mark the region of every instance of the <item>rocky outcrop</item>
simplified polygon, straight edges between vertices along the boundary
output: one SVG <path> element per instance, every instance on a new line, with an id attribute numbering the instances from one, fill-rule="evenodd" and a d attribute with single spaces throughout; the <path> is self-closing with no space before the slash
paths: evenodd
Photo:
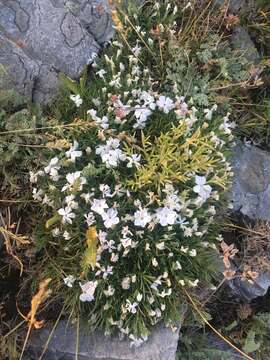
<path id="1" fill-rule="evenodd" d="M 244 57 L 250 62 L 255 63 L 259 61 L 260 57 L 259 53 L 254 44 L 247 30 L 241 26 L 237 26 L 234 30 L 232 34 L 231 39 L 232 48 L 238 51 L 239 55 Z"/>
<path id="2" fill-rule="evenodd" d="M 247 216 L 252 219 L 259 219 L 270 220 L 270 154 L 254 146 L 242 146 L 240 145 L 235 148 L 234 155 L 234 181 L 232 189 L 231 198 L 233 205 L 233 210 Z"/>
<path id="3" fill-rule="evenodd" d="M 170 328 L 160 325 L 154 328 L 148 340 L 139 347 L 133 346 L 130 341 L 107 337 L 98 332 L 88 333 L 81 329 L 79 335 L 78 359 L 83 360 L 175 360 L 179 336 L 179 326 L 174 333 Z M 77 330 L 75 325 L 68 325 L 66 321 L 60 321 L 53 333 L 51 340 L 48 345 L 47 350 L 42 359 L 45 360 L 72 360 L 75 358 L 77 343 Z M 51 328 L 46 327 L 34 333 L 30 341 L 29 352 L 25 359 L 29 360 L 31 359 L 35 360 L 38 359 L 50 334 Z"/>
<path id="4" fill-rule="evenodd" d="M 231 193 L 231 199 L 234 211 L 246 216 L 253 220 L 270 220 L 270 153 L 262 150 L 254 146 L 250 146 L 238 145 L 234 150 L 234 180 Z M 228 282 L 228 284 L 235 295 L 245 301 L 249 302 L 258 297 L 266 295 L 270 285 L 270 273 L 266 272 L 261 274 L 251 283 L 247 281 L 236 278 Z"/>
<path id="5" fill-rule="evenodd" d="M 215 0 L 214 3 L 215 5 L 220 6 L 227 6 L 230 13 L 237 14 L 242 11 L 247 9 L 254 5 L 254 0 Z"/>
<path id="6" fill-rule="evenodd" d="M 113 33 L 109 7 L 107 0 L 48 0 L 44 1 L 30 0 L 0 0 L 0 62 L 1 66 L 0 77 L 0 89 L 9 89 L 13 87 L 28 98 L 38 102 L 45 103 L 57 92 L 58 74 L 62 72 L 74 79 L 78 78 L 84 67 L 88 63 L 94 53 L 98 52 L 103 45 L 110 39 Z"/>

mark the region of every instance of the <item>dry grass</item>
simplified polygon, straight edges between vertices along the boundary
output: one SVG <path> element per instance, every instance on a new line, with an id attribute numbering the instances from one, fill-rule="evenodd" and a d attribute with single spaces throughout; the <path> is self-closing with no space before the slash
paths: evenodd
<path id="1" fill-rule="evenodd" d="M 266 221 L 257 221 L 255 225 L 252 229 L 247 229 L 249 230 L 243 242 L 243 260 L 244 266 L 248 266 L 254 271 L 261 273 L 268 271 L 270 272 L 270 222 Z"/>

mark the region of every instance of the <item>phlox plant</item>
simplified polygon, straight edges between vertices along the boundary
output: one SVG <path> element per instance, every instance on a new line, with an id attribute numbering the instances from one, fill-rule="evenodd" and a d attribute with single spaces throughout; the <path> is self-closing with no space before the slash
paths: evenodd
<path id="1" fill-rule="evenodd" d="M 172 326 L 179 315 L 179 305 L 185 301 L 181 293 L 181 288 L 194 289 L 201 283 L 211 283 L 214 273 L 217 242 L 221 240 L 214 220 L 231 177 L 231 169 L 228 159 L 228 147 L 232 140 L 231 130 L 234 125 L 227 114 L 223 114 L 215 103 L 209 108 L 194 108 L 191 100 L 178 93 L 177 89 L 172 82 L 166 83 L 165 71 L 167 58 L 167 48 L 176 35 L 182 14 L 175 4 L 168 1 L 161 1 L 130 9 L 121 8 L 113 11 L 116 30 L 115 37 L 101 56 L 95 55 L 91 58 L 92 78 L 88 93 L 93 95 L 86 100 L 81 93 L 71 93 L 70 102 L 80 111 L 87 111 L 86 121 L 90 126 L 82 133 L 69 133 L 70 148 L 55 150 L 52 157 L 37 171 L 30 174 L 34 199 L 40 202 L 44 215 L 36 234 L 37 243 L 46 250 L 48 261 L 43 261 L 42 275 L 52 277 L 52 290 L 56 297 L 64 299 L 67 310 L 87 322 L 89 328 L 100 328 L 107 334 L 117 332 L 128 337 L 135 346 L 147 339 L 153 325 L 161 321 Z"/>

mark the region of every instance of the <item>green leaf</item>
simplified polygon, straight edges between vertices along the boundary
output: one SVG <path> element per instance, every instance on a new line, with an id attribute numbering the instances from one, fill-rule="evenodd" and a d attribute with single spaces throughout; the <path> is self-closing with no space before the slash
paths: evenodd
<path id="1" fill-rule="evenodd" d="M 225 328 L 226 331 L 230 331 L 235 328 L 238 324 L 238 323 L 236 320 L 234 321 L 229 325 L 226 327 Z"/>
<path id="2" fill-rule="evenodd" d="M 248 333 L 246 340 L 245 338 L 245 343 L 243 347 L 243 350 L 247 353 L 251 353 L 256 351 L 261 347 L 261 343 L 260 342 L 256 343 L 255 341 L 255 337 L 256 335 L 255 331 L 251 330 Z"/>
<path id="3" fill-rule="evenodd" d="M 54 216 L 47 220 L 45 225 L 46 229 L 48 229 L 60 220 L 60 216 L 57 212 Z"/>
<path id="4" fill-rule="evenodd" d="M 59 77 L 61 82 L 63 83 L 65 87 L 66 87 L 72 92 L 77 95 L 78 94 L 80 93 L 80 88 L 78 82 L 74 80 L 62 73 L 60 73 Z"/>
<path id="5" fill-rule="evenodd" d="M 88 67 L 87 64 L 84 68 L 84 69 L 82 73 L 82 75 L 80 79 L 80 87 L 81 93 L 83 93 L 85 89 L 87 84 L 88 72 Z"/>

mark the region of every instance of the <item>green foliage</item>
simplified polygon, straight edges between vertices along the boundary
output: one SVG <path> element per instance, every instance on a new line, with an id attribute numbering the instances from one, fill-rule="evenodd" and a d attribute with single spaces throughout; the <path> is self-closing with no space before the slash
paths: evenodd
<path id="1" fill-rule="evenodd" d="M 252 142 L 261 146 L 266 146 L 268 149 L 270 146 L 270 102 L 268 94 L 266 98 L 259 99 L 258 103 L 254 106 L 250 107 L 246 107 L 246 112 L 242 115 L 238 121 L 237 131 L 240 136 L 252 141 Z"/>
<path id="2" fill-rule="evenodd" d="M 1 161 L 0 174 L 2 181 L 2 190 L 7 187 L 12 192 L 19 189 L 21 187 L 27 186 L 28 180 L 28 172 L 30 167 L 33 166 L 39 162 L 39 158 L 34 155 L 36 152 L 33 146 L 37 145 L 41 141 L 41 136 L 36 134 L 31 134 L 26 130 L 37 127 L 37 117 L 28 110 L 24 109 L 11 115 L 9 115 L 2 109 L 0 120 L 0 149 Z"/>
<path id="3" fill-rule="evenodd" d="M 168 79 L 166 70 L 171 62 L 177 61 L 178 52 L 172 53 L 169 49 L 172 43 L 177 44 L 177 32 L 185 15 L 166 0 L 159 3 L 148 3 L 141 9 L 130 12 L 121 8 L 114 16 L 118 30 L 112 44 L 92 63 L 91 86 L 65 78 L 66 93 L 58 114 L 67 124 L 79 118 L 78 126 L 65 131 L 65 139 L 73 143 L 69 150 L 58 148 L 43 162 L 39 172 L 31 174 L 35 199 L 41 202 L 44 215 L 35 235 L 38 250 L 46 250 L 42 267 L 42 276 L 51 278 L 56 297 L 63 299 L 69 311 L 80 308 L 80 316 L 88 321 L 88 326 L 101 329 L 107 333 L 121 331 L 135 341 L 141 341 L 147 337 L 153 325 L 162 319 L 167 325 L 179 318 L 178 306 L 185 301 L 180 286 L 196 287 L 198 282 L 211 283 L 216 274 L 215 248 L 219 232 L 213 217 L 222 202 L 224 190 L 230 181 L 231 171 L 228 161 L 228 147 L 233 138 L 227 110 L 214 105 L 208 108 L 203 103 L 195 104 L 194 99 L 175 91 L 175 83 Z M 87 242 L 87 232 L 94 226 L 99 238 Z M 211 55 L 203 47 L 201 61 L 207 61 Z M 106 201 L 104 211 L 99 211 L 93 204 Z M 135 221 L 142 210 L 142 218 Z M 70 98 L 71 92 L 79 97 Z"/>
<path id="4" fill-rule="evenodd" d="M 246 335 L 241 342 L 244 352 L 251 353 L 255 356 L 256 360 L 265 360 L 269 356 L 270 346 L 270 313 L 259 313 L 252 318 L 247 324 L 243 324 L 245 331 Z"/>
<path id="5" fill-rule="evenodd" d="M 214 341 L 215 339 L 212 334 L 197 332 L 193 332 L 182 336 L 180 341 L 179 348 L 177 356 L 177 360 L 234 360 L 235 356 L 227 350 L 223 350 L 213 347 L 219 343 Z"/>
<path id="6" fill-rule="evenodd" d="M 228 176 L 224 170 L 219 168 L 219 164 L 223 157 L 222 153 L 216 152 L 214 156 L 210 149 L 214 147 L 211 140 L 212 136 L 208 129 L 208 124 L 204 123 L 202 127 L 198 127 L 192 134 L 188 125 L 181 122 L 178 126 L 174 127 L 165 133 L 161 133 L 159 137 L 153 142 L 149 139 L 142 138 L 142 151 L 144 155 L 145 164 L 136 171 L 135 179 L 128 182 L 132 189 L 141 189 L 150 185 L 153 186 L 160 192 L 161 187 L 168 183 L 175 184 L 176 182 L 185 184 L 189 178 L 188 174 L 193 173 L 207 173 L 210 169 L 214 171 L 214 177 L 208 182 L 218 184 L 224 187 L 227 182 Z"/>

